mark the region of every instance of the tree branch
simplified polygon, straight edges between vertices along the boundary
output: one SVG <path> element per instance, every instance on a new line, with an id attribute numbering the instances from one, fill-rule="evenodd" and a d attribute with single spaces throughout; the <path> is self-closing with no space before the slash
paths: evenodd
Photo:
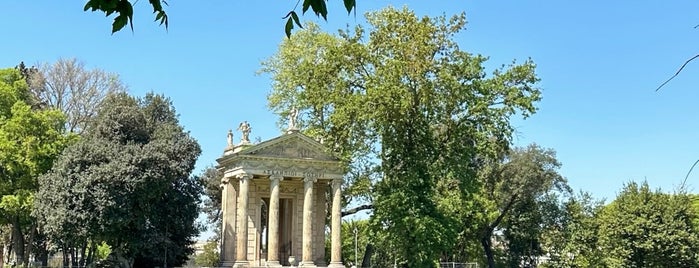
<path id="1" fill-rule="evenodd" d="M 667 80 L 663 83 L 655 90 L 656 92 L 673 79 L 684 69 L 687 64 L 697 58 L 699 58 L 699 54 L 697 54 L 685 62 L 674 75 Z"/>
<path id="2" fill-rule="evenodd" d="M 341 215 L 342 217 L 355 214 L 361 211 L 365 210 L 369 210 L 374 209 L 374 208 L 373 204 L 364 204 L 341 212 Z"/>
<path id="3" fill-rule="evenodd" d="M 488 227 L 491 232 L 499 225 L 505 216 L 509 211 L 514 203 L 518 196 L 518 194 L 514 194 L 510 199 L 507 204 L 503 209 L 494 222 L 489 226 Z"/>

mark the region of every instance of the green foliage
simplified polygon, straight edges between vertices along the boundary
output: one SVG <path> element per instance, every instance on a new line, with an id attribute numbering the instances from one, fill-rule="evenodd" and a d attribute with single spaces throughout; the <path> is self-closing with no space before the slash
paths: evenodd
<path id="1" fill-rule="evenodd" d="M 545 231 L 544 238 L 545 239 L 544 246 L 551 259 L 542 266 L 546 267 L 568 267 L 572 268 L 577 267 L 604 267 L 604 258 L 605 254 L 600 250 L 598 241 L 599 225 L 598 218 L 603 207 L 602 202 L 593 199 L 589 193 L 582 192 L 579 194 L 571 197 L 562 204 L 562 214 L 558 216 L 555 224 L 549 224 Z"/>
<path id="2" fill-rule="evenodd" d="M 353 220 L 351 221 L 344 221 L 341 228 L 342 244 L 342 262 L 351 266 L 350 264 L 360 267 L 365 253 L 366 247 L 371 241 L 371 237 L 369 227 L 369 220 Z M 357 262 L 355 262 L 355 228 L 357 233 L 356 237 L 357 239 Z"/>
<path id="3" fill-rule="evenodd" d="M 696 218 L 689 196 L 685 194 L 668 194 L 658 191 L 652 191 L 646 182 L 639 184 L 632 182 L 627 184 L 617 196 L 616 200 L 604 208 L 600 216 L 599 237 L 599 244 L 604 254 L 604 261 L 608 267 L 698 267 L 696 252 L 699 251 L 699 240 L 692 221 Z"/>
<path id="4" fill-rule="evenodd" d="M 536 111 L 534 104 L 540 97 L 533 63 L 529 60 L 523 64 L 504 66 L 488 77 L 482 65 L 487 58 L 462 51 L 452 38 L 466 26 L 464 14 L 453 17 L 420 18 L 407 9 L 399 10 L 391 8 L 368 14 L 369 34 L 359 25 L 353 32 L 341 30 L 339 36 L 322 33 L 313 23 L 282 43 L 278 53 L 263 64 L 263 71 L 272 74 L 274 91 L 268 96 L 271 109 L 284 116 L 295 106 L 303 115 L 300 121 L 306 134 L 321 140 L 346 162 L 348 171 L 345 188 L 361 190 L 345 196 L 345 202 L 355 198 L 372 202 L 375 210 L 371 220 L 377 244 L 395 254 L 387 259 L 396 258 L 412 267 L 429 267 L 454 245 L 454 238 L 467 229 L 456 214 L 464 212 L 452 206 L 472 207 L 473 194 L 479 186 L 474 170 L 477 157 L 494 155 L 508 145 L 513 130 L 509 123 L 510 116 L 520 114 L 526 117 Z"/>
<path id="5" fill-rule="evenodd" d="M 496 263 L 492 242 L 496 230 L 504 231 L 504 238 L 508 245 L 506 250 L 507 260 L 509 264 L 533 262 L 543 253 L 541 237 L 546 221 L 553 224 L 558 215 L 556 203 L 557 193 L 569 194 L 570 190 L 565 179 L 557 172 L 561 165 L 552 149 L 542 148 L 534 143 L 526 147 L 513 149 L 505 152 L 500 160 L 491 158 L 485 159 L 479 175 L 483 183 L 480 192 L 480 197 L 476 198 L 475 214 L 472 219 L 478 225 L 478 235 L 488 262 L 488 267 L 494 267 Z"/>
<path id="6" fill-rule="evenodd" d="M 220 258 L 218 250 L 218 243 L 215 241 L 210 241 L 204 245 L 203 252 L 200 254 L 196 255 L 195 260 L 195 264 L 202 267 L 218 267 Z"/>
<path id="7" fill-rule="evenodd" d="M 112 25 L 112 33 L 119 31 L 129 23 L 133 31 L 133 6 L 129 0 L 88 0 L 84 7 L 84 11 L 90 10 L 93 11 L 103 11 L 107 17 L 113 14 L 117 14 Z M 163 5 L 169 5 L 165 0 L 148 0 L 153 9 L 153 13 L 155 14 L 155 21 L 160 21 L 161 25 L 165 25 L 166 29 L 168 26 L 168 16 L 163 8 Z"/>
<path id="8" fill-rule="evenodd" d="M 97 245 L 97 247 L 96 256 L 98 260 L 106 260 L 107 258 L 111 253 L 111 247 L 105 242 L 100 243 L 102 244 Z"/>
<path id="9" fill-rule="evenodd" d="M 63 149 L 74 137 L 65 135 L 63 130 L 64 118 L 59 110 L 36 110 L 31 107 L 32 102 L 26 81 L 18 70 L 12 69 L 0 69 L 0 224 L 11 224 L 13 229 L 13 248 L 20 264 L 29 256 L 24 254 L 25 234 L 32 232 L 34 219 L 30 216 L 33 200 L 33 195 L 38 186 L 36 177 L 46 172 Z"/>
<path id="10" fill-rule="evenodd" d="M 222 219 L 222 195 L 221 180 L 223 176 L 215 167 L 210 166 L 195 177 L 204 188 L 203 212 L 207 215 L 208 224 L 213 227 L 215 235 L 214 240 L 219 242 Z"/>
<path id="11" fill-rule="evenodd" d="M 133 6 L 129 0 L 88 0 L 84 7 L 84 11 L 100 11 L 104 12 L 106 16 L 117 14 L 112 25 L 112 33 L 119 31 L 128 24 L 133 32 Z M 328 12 L 326 2 L 328 0 L 304 0 L 302 6 L 302 14 L 304 14 L 310 9 L 314 12 L 316 16 L 321 17 L 326 20 Z M 167 30 L 168 24 L 168 16 L 162 5 L 168 5 L 167 1 L 163 0 L 148 0 L 151 6 L 155 15 L 155 21 L 159 21 L 162 26 L 164 24 Z M 294 24 L 302 28 L 295 6 L 283 19 L 287 19 L 284 31 L 289 38 Z M 356 0 L 342 0 L 348 14 L 356 7 Z"/>
<path id="12" fill-rule="evenodd" d="M 145 98 L 137 99 L 123 93 L 108 97 L 101 106 L 95 120 L 89 125 L 83 138 L 66 149 L 48 174 L 40 178 L 41 186 L 37 194 L 36 212 L 46 233 L 53 242 L 64 248 L 79 248 L 92 241 L 103 241 L 110 245 L 113 254 L 127 258 L 137 267 L 163 265 L 163 252 L 167 252 L 167 266 L 181 265 L 192 251 L 191 247 L 200 229 L 195 222 L 198 215 L 201 187 L 198 180 L 189 176 L 200 152 L 199 145 L 179 124 L 174 108 L 168 99 L 160 95 L 148 94 Z"/>

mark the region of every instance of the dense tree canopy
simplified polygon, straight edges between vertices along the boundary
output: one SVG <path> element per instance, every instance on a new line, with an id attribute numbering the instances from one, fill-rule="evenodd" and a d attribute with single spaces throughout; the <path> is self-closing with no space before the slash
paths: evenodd
<path id="1" fill-rule="evenodd" d="M 112 253 L 139 267 L 151 267 L 161 265 L 167 262 L 167 266 L 180 266 L 192 252 L 193 239 L 198 235 L 199 229 L 195 221 L 199 212 L 198 206 L 202 189 L 198 181 L 190 175 L 200 151 L 199 145 L 179 124 L 174 108 L 167 98 L 149 93 L 145 98 L 137 99 L 123 93 L 108 97 L 101 106 L 95 120 L 91 123 L 80 141 L 66 149 L 48 174 L 40 178 L 41 185 L 36 198 L 36 212 L 47 235 L 65 252 L 80 251 L 81 260 L 77 264 L 89 263 L 93 253 L 84 251 L 103 241 L 111 247 Z"/>
<path id="2" fill-rule="evenodd" d="M 398 260 L 412 267 L 432 266 L 440 253 L 452 245 L 461 224 L 440 206 L 443 196 L 437 186 L 443 186 L 455 195 L 468 195 L 478 189 L 474 169 L 478 155 L 488 156 L 508 145 L 513 130 L 508 121 L 512 115 L 521 114 L 526 117 L 536 111 L 534 104 L 540 97 L 533 63 L 512 64 L 487 75 L 482 65 L 487 58 L 462 51 L 452 38 L 465 27 L 465 16 L 461 15 L 453 17 L 420 18 L 407 9 L 399 10 L 390 8 L 366 15 L 369 23 L 368 35 L 360 25 L 353 32 L 343 31 L 337 36 L 320 32 L 316 26 L 310 25 L 281 44 L 279 52 L 264 64 L 263 71 L 272 74 L 273 90 L 269 97 L 270 107 L 284 116 L 295 106 L 303 115 L 301 121 L 306 133 L 323 141 L 348 163 L 346 201 L 362 200 L 372 202 L 375 209 L 371 220 L 376 232 L 376 241 L 389 248 Z"/>
<path id="3" fill-rule="evenodd" d="M 21 264 L 27 261 L 29 255 L 25 253 L 25 245 L 32 245 L 32 240 L 36 227 L 30 213 L 33 206 L 34 191 L 38 188 L 37 177 L 51 168 L 53 162 L 70 140 L 63 132 L 64 117 L 59 110 L 38 110 L 31 107 L 32 100 L 26 81 L 17 69 L 0 69 L 0 194 L 2 198 L 0 202 L 0 224 L 5 225 L 9 224 L 12 229 L 12 246 L 17 262 Z"/>
<path id="4" fill-rule="evenodd" d="M 624 186 L 615 200 L 604 208 L 599 219 L 599 245 L 604 253 L 605 262 L 608 267 L 699 267 L 696 254 L 699 250 L 699 237 L 693 221 L 697 217 L 692 207 L 690 197 L 685 194 L 669 194 L 651 190 L 647 183 L 640 184 L 632 182 Z"/>

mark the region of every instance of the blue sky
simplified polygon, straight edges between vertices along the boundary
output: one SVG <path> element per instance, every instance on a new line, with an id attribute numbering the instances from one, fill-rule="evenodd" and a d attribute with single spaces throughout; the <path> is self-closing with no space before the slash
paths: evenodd
<path id="1" fill-rule="evenodd" d="M 358 1 L 357 16 L 347 15 L 340 0 L 329 0 L 329 21 L 320 21 L 309 13 L 301 19 L 318 21 L 324 30 L 333 32 L 346 26 L 364 23 L 362 13 L 391 5 L 400 7 L 406 5 L 420 15 L 449 15 L 465 12 L 469 22 L 466 31 L 456 37 L 462 49 L 490 57 L 489 68 L 530 57 L 537 63 L 543 94 L 539 112 L 527 120 L 513 120 L 518 132 L 515 142 L 519 146 L 533 142 L 555 149 L 563 166 L 561 172 L 575 189 L 589 191 L 599 198 L 613 199 L 623 182 L 647 179 L 651 186 L 671 190 L 681 182 L 692 163 L 699 158 L 699 127 L 697 123 L 699 88 L 699 61 L 689 65 L 678 77 L 659 92 L 653 91 L 686 60 L 699 52 L 699 4 L 695 1 L 542 1 Z M 277 117 L 266 108 L 266 96 L 270 90 L 270 77 L 256 74 L 261 62 L 273 54 L 284 37 L 282 17 L 294 6 L 295 1 L 171 1 L 167 9 L 170 19 L 169 31 L 155 24 L 146 0 L 136 3 L 134 32 L 127 29 L 111 35 L 111 20 L 100 13 L 82 12 L 84 1 L 0 1 L 0 8 L 0 67 L 13 67 L 21 61 L 31 64 L 75 57 L 94 67 L 120 74 L 132 94 L 141 96 L 150 91 L 166 94 L 172 99 L 184 125 L 201 144 L 203 151 L 197 166 L 198 171 L 211 164 L 220 156 L 226 144 L 226 132 L 247 119 L 253 128 L 251 137 L 272 138 L 280 133 L 275 124 Z M 699 192 L 699 170 L 688 177 L 692 192 Z"/>

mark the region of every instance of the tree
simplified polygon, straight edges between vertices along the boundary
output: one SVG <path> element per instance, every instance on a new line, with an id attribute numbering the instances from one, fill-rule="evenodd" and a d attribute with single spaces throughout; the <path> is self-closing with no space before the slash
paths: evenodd
<path id="1" fill-rule="evenodd" d="M 671 194 L 663 193 L 659 190 L 652 191 L 646 181 L 641 184 L 631 182 L 625 185 L 614 201 L 605 207 L 601 212 L 599 231 L 599 244 L 605 256 L 604 260 L 607 267 L 699 267 L 696 253 L 699 249 L 698 237 L 692 221 L 696 216 L 691 204 L 689 195 L 682 193 Z"/>
<path id="2" fill-rule="evenodd" d="M 522 148 L 515 148 L 507 152 L 501 160 L 487 164 L 481 170 L 480 176 L 483 180 L 479 209 L 479 239 L 487 259 L 488 267 L 495 267 L 495 261 L 492 242 L 496 230 L 504 230 L 511 250 L 516 246 L 520 246 L 519 250 L 521 255 L 525 251 L 533 250 L 540 253 L 542 249 L 532 243 L 540 243 L 538 239 L 540 230 L 538 227 L 542 222 L 541 210 L 537 208 L 544 203 L 546 195 L 554 191 L 566 193 L 570 191 L 566 181 L 557 171 L 561 164 L 557 159 L 553 150 L 542 148 L 535 144 Z M 522 248 L 522 244 L 516 244 L 526 239 L 526 248 Z M 520 258 L 515 258 L 518 263 Z"/>
<path id="3" fill-rule="evenodd" d="M 133 28 L 133 6 L 129 0 L 88 0 L 84 7 L 84 11 L 90 10 L 93 11 L 102 11 L 108 16 L 115 13 L 117 14 L 112 25 L 112 33 L 119 31 L 128 24 Z M 327 12 L 326 0 L 304 0 L 302 6 L 302 14 L 305 14 L 310 8 L 318 17 L 322 17 L 327 20 Z M 155 15 L 155 21 L 159 21 L 161 25 L 168 27 L 168 17 L 163 6 L 169 4 L 164 0 L 148 0 L 151 6 Z M 301 28 L 303 28 L 300 22 L 298 15 L 295 10 L 299 2 L 296 2 L 296 6 L 283 18 L 288 20 L 285 25 L 285 32 L 288 38 L 295 24 Z M 344 6 L 349 14 L 356 6 L 356 0 L 343 0 Z"/>
<path id="4" fill-rule="evenodd" d="M 192 245 L 199 230 L 196 220 L 199 210 L 201 187 L 198 180 L 190 176 L 200 151 L 199 144 L 180 126 L 172 103 L 165 96 L 149 94 L 140 100 L 121 93 L 107 97 L 81 140 L 65 149 L 49 173 L 40 178 L 40 186 L 36 198 L 36 213 L 50 239 L 63 250 L 66 260 L 71 259 L 74 265 L 83 265 L 91 262 L 97 244 L 104 242 L 110 246 L 113 255 L 124 258 L 136 267 L 180 266 L 193 251 Z"/>
<path id="5" fill-rule="evenodd" d="M 209 166 L 202 172 L 197 177 L 201 185 L 203 185 L 204 191 L 203 212 L 207 215 L 208 223 L 214 226 L 214 230 L 215 236 L 213 240 L 218 242 L 220 239 L 220 233 L 222 221 L 222 195 L 221 180 L 223 176 L 215 167 Z"/>
<path id="6" fill-rule="evenodd" d="M 220 258 L 218 250 L 218 243 L 215 241 L 209 241 L 204 245 L 203 252 L 200 254 L 196 255 L 195 260 L 195 264 L 201 267 L 218 267 Z"/>
<path id="7" fill-rule="evenodd" d="M 598 218 L 603 207 L 603 202 L 598 200 L 594 200 L 590 193 L 582 192 L 575 196 L 572 196 L 562 204 L 562 212 L 555 224 L 550 224 L 545 233 L 545 238 L 544 247 L 551 259 L 542 266 L 547 267 L 568 267 L 572 268 L 591 267 L 604 267 L 604 252 L 599 249 L 599 222 Z"/>
<path id="8" fill-rule="evenodd" d="M 52 64 L 42 64 L 37 70 L 28 72 L 28 79 L 31 91 L 37 101 L 48 108 L 57 109 L 63 112 L 66 117 L 66 127 L 67 131 L 80 134 L 95 115 L 99 105 L 106 96 L 127 91 L 117 74 L 109 73 L 99 69 L 86 69 L 83 62 L 73 58 L 71 59 L 60 59 Z"/>
<path id="9" fill-rule="evenodd" d="M 16 261 L 20 264 L 24 263 L 28 260 L 29 254 L 25 254 L 25 245 L 32 245 L 36 227 L 34 219 L 30 215 L 35 191 L 38 187 L 37 177 L 48 170 L 57 156 L 70 141 L 70 137 L 64 135 L 63 128 L 64 118 L 59 110 L 40 110 L 32 109 L 30 102 L 30 96 L 27 85 L 20 72 L 14 69 L 0 69 L 0 194 L 2 198 L 0 202 L 0 223 L 4 225 L 9 224 L 12 230 L 12 244 L 11 249 L 15 254 Z"/>
<path id="10" fill-rule="evenodd" d="M 399 10 L 390 8 L 366 15 L 370 26 L 368 35 L 360 25 L 353 32 L 341 31 L 339 36 L 322 33 L 312 24 L 282 43 L 279 52 L 263 64 L 263 71 L 272 74 L 273 90 L 269 97 L 270 108 L 284 116 L 295 106 L 303 115 L 300 121 L 305 133 L 323 141 L 347 163 L 348 171 L 345 190 L 360 185 L 374 209 L 371 221 L 376 241 L 404 265 L 411 267 L 433 267 L 440 254 L 451 247 L 462 226 L 441 204 L 443 196 L 438 186 L 448 186 L 466 201 L 478 187 L 474 169 L 477 155 L 487 155 L 510 142 L 512 130 L 509 121 L 511 116 L 521 114 L 525 117 L 535 112 L 534 103 L 540 99 L 540 92 L 535 86 L 537 80 L 532 61 L 504 66 L 488 77 L 482 65 L 486 58 L 460 50 L 453 37 L 465 27 L 464 14 L 454 17 L 420 18 L 407 9 Z M 346 194 L 346 200 L 354 197 Z"/>

